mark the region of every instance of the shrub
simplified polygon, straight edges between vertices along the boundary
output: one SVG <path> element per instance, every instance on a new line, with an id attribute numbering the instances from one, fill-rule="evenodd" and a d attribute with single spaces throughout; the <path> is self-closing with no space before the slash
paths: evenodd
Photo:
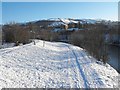
<path id="1" fill-rule="evenodd" d="M 79 46 L 85 49 L 93 56 L 97 59 L 100 60 L 102 59 L 103 62 L 106 63 L 108 59 L 108 57 L 107 48 L 103 48 L 106 47 L 107 47 L 107 46 L 104 41 L 104 34 L 107 29 L 106 30 L 105 26 L 100 24 L 101 25 L 97 25 L 92 28 L 92 25 L 90 30 L 86 30 L 82 31 L 84 30 L 74 32 L 71 36 L 70 43 L 74 44 L 75 45 Z"/>

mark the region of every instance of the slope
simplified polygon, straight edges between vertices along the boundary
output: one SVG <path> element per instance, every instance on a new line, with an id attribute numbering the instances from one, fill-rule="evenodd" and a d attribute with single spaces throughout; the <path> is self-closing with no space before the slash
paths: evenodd
<path id="1" fill-rule="evenodd" d="M 57 42 L 49 42 L 45 41 L 45 45 L 43 48 L 43 41 L 41 40 L 36 40 L 36 45 L 33 45 L 33 43 L 28 44 L 11 48 L 1 49 L 0 52 L 0 88 L 8 87 L 13 88 L 11 87 L 18 88 L 32 88 L 34 87 L 43 88 L 47 87 L 48 88 L 96 88 L 94 87 L 101 88 L 110 88 L 117 87 L 117 78 L 118 74 L 116 70 L 115 70 L 109 65 L 103 65 L 99 63 L 95 63 L 97 62 L 94 58 L 90 56 L 81 48 L 68 44 Z"/>

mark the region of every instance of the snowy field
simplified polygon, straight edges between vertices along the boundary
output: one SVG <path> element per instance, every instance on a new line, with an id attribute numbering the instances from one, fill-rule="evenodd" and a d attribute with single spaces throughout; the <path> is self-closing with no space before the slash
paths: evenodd
<path id="1" fill-rule="evenodd" d="M 14 47 L 10 48 L 0 49 L 0 88 L 38 88 L 66 88 L 114 88 L 118 87 L 117 79 L 118 75 L 117 71 L 113 69 L 110 65 L 104 65 L 99 62 L 97 62 L 94 58 L 90 56 L 81 48 L 68 44 L 57 42 L 58 43 L 52 42 L 45 42 L 45 46 L 43 48 L 43 41 L 41 40 L 36 40 L 36 45 L 33 45 L 33 43 L 28 44 L 21 46 Z"/>
<path id="2" fill-rule="evenodd" d="M 0 49 L 6 48 L 10 48 L 15 46 L 15 43 L 4 43 L 3 46 L 1 41 L 0 45 Z"/>

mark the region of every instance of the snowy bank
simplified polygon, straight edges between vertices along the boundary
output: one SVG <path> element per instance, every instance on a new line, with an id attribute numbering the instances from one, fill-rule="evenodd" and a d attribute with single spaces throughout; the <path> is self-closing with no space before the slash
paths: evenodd
<path id="1" fill-rule="evenodd" d="M 15 43 L 5 43 L 2 45 L 1 43 L 0 48 L 0 49 L 3 48 L 10 48 L 15 46 Z"/>
<path id="2" fill-rule="evenodd" d="M 99 63 L 97 63 L 95 59 L 87 54 L 82 48 L 68 44 L 57 42 L 49 42 L 45 41 L 45 44 L 43 48 L 43 41 L 41 40 L 36 40 L 36 45 L 33 45 L 33 43 L 28 44 L 21 46 L 11 47 L 13 48 L 0 49 L 0 88 L 46 88 L 74 88 L 114 88 L 118 86 L 117 79 L 118 75 L 117 71 L 107 64 L 108 65 L 103 65 Z"/>

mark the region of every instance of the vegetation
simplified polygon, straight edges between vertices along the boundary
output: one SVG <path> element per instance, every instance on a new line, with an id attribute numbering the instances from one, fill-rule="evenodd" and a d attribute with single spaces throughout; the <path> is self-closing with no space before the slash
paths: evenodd
<path id="1" fill-rule="evenodd" d="M 18 24 L 11 24 L 3 26 L 3 41 L 8 42 L 12 42 L 17 43 L 15 44 L 21 43 L 25 44 L 28 43 L 29 39 L 28 32 L 25 27 L 23 27 Z"/>
<path id="2" fill-rule="evenodd" d="M 55 32 L 51 31 L 55 28 L 51 27 L 47 27 L 45 20 L 44 22 L 45 24 L 42 23 L 43 25 L 44 26 L 40 26 L 38 23 L 40 23 L 42 22 L 38 22 L 36 23 L 38 24 L 32 23 L 28 23 L 24 24 L 12 23 L 7 24 L 2 27 L 3 33 L 3 41 L 6 42 L 13 42 L 17 44 L 15 45 L 19 45 L 19 43 L 23 43 L 24 44 L 29 43 L 31 39 L 38 39 L 50 41 L 60 41 L 62 36 L 62 39 L 68 39 L 68 43 L 70 43 L 81 47 L 88 51 L 90 54 L 99 60 L 102 60 L 105 64 L 109 58 L 108 59 L 107 45 L 105 41 L 105 40 L 104 36 L 106 32 L 110 34 L 110 35 L 117 34 L 118 32 L 118 27 L 110 27 L 110 28 L 106 25 L 101 23 L 97 24 L 87 24 L 81 25 L 79 21 L 78 24 L 72 24 L 68 25 L 68 28 L 72 27 L 73 28 L 83 29 L 85 30 L 71 31 L 67 31 L 66 27 L 63 28 L 66 30 L 59 32 Z"/>
<path id="3" fill-rule="evenodd" d="M 117 34 L 117 30 L 116 28 L 108 29 L 108 27 L 106 25 L 102 24 L 96 24 L 94 25 L 87 25 L 86 28 L 88 30 L 80 30 L 75 32 L 71 34 L 70 43 L 71 43 L 73 44 L 81 47 L 88 51 L 90 54 L 99 60 L 102 60 L 105 64 L 109 58 L 108 55 L 108 48 L 107 44 L 109 44 L 105 42 L 105 34 L 106 32 L 110 34 L 113 34 L 114 31 L 114 34 Z"/>

